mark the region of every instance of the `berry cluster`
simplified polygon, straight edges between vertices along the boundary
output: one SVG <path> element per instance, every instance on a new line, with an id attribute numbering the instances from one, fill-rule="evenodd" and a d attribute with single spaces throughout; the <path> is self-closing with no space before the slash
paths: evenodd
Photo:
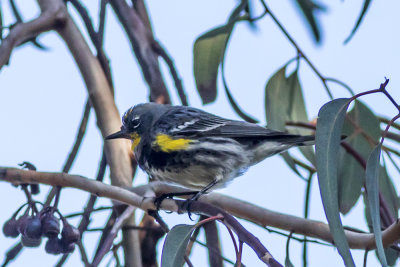
<path id="1" fill-rule="evenodd" d="M 32 204 L 27 203 L 28 207 L 24 213 L 17 218 L 18 215 L 21 210 L 26 204 L 17 210 L 9 220 L 4 223 L 3 228 L 3 232 L 6 237 L 16 238 L 21 234 L 21 244 L 25 247 L 36 247 L 40 246 L 43 236 L 48 238 L 45 248 L 47 253 L 56 255 L 62 253 L 70 253 L 74 251 L 75 245 L 80 240 L 80 233 L 78 229 L 68 223 L 68 221 L 60 214 L 58 210 L 53 207 L 47 207 L 38 212 L 36 208 L 36 202 Z M 61 238 L 60 235 L 60 219 L 62 222 Z M 54 215 L 58 214 L 60 218 Z"/>

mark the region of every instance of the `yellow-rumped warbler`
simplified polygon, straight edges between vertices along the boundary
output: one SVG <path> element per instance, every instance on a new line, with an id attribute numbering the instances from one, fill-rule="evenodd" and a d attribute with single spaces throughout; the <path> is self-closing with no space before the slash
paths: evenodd
<path id="1" fill-rule="evenodd" d="M 225 186 L 232 179 L 241 175 L 251 166 L 271 156 L 294 146 L 310 145 L 314 143 L 314 136 L 308 136 L 294 135 L 268 129 L 248 122 L 225 119 L 192 107 L 164 105 L 152 103 L 138 104 L 126 111 L 122 118 L 122 126 L 120 131 L 110 135 L 105 139 L 126 138 L 132 140 L 132 149 L 139 166 L 154 179 L 182 186 L 186 188 L 200 191 L 196 199 L 203 193 L 212 189 Z"/>

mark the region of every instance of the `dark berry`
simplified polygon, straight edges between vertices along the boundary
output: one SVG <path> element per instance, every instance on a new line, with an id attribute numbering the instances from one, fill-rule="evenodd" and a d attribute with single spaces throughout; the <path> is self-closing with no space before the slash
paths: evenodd
<path id="1" fill-rule="evenodd" d="M 57 238 L 49 238 L 46 243 L 45 247 L 45 251 L 50 254 L 57 255 L 61 253 L 62 251 L 62 249 L 61 240 Z"/>
<path id="2" fill-rule="evenodd" d="M 44 235 L 49 238 L 53 238 L 57 237 L 60 232 L 60 226 L 59 219 L 58 219 L 51 213 L 46 213 L 41 219 L 42 229 L 43 235 Z"/>
<path id="3" fill-rule="evenodd" d="M 62 248 L 62 252 L 63 254 L 72 253 L 74 251 L 75 247 L 75 243 L 71 243 L 67 244 L 62 242 L 62 241 L 61 239 Z"/>
<path id="4" fill-rule="evenodd" d="M 3 232 L 6 237 L 12 237 L 14 238 L 18 236 L 19 234 L 18 228 L 18 224 L 17 220 L 13 217 L 4 223 L 3 228 Z"/>
<path id="5" fill-rule="evenodd" d="M 18 218 L 17 223 L 17 228 L 20 234 L 24 234 L 25 230 L 29 220 L 31 217 L 25 214 Z"/>
<path id="6" fill-rule="evenodd" d="M 40 218 L 36 216 L 28 219 L 28 220 L 24 233 L 25 236 L 32 239 L 37 239 L 41 237 L 42 236 L 41 225 L 41 220 L 39 219 Z"/>
<path id="7" fill-rule="evenodd" d="M 30 190 L 32 195 L 36 195 L 40 193 L 40 189 L 39 184 L 30 184 Z"/>
<path id="8" fill-rule="evenodd" d="M 62 233 L 61 232 L 63 242 L 66 244 L 72 243 L 76 243 L 78 242 L 80 238 L 80 234 L 79 230 L 75 227 L 67 223 L 63 226 Z"/>
<path id="9" fill-rule="evenodd" d="M 41 242 L 42 239 L 40 238 L 36 239 L 27 237 L 27 236 L 22 235 L 21 238 L 21 242 L 24 247 L 36 247 L 40 246 Z"/>

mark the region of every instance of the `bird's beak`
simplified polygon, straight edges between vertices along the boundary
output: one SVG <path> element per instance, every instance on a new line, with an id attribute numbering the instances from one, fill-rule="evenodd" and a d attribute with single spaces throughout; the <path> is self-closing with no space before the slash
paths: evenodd
<path id="1" fill-rule="evenodd" d="M 122 138 L 129 139 L 131 138 L 130 134 L 126 133 L 123 129 L 106 137 L 105 140 L 115 139 Z"/>

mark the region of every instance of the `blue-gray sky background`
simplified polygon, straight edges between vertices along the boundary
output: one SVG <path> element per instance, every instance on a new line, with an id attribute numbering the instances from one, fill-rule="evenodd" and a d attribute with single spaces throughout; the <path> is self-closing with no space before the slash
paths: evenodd
<path id="1" fill-rule="evenodd" d="M 0 166 L 14 166 L 23 161 L 31 161 L 41 171 L 60 171 L 72 146 L 87 96 L 84 83 L 72 58 L 60 38 L 54 33 L 42 34 L 39 40 L 51 49 L 47 52 L 42 52 L 29 45 L 16 49 L 12 55 L 9 66 L 4 67 L 0 74 L 0 121 L 2 126 L 0 136 Z M 325 1 L 329 11 L 319 16 L 323 32 L 323 40 L 321 46 L 315 44 L 303 19 L 293 1 L 268 1 L 271 9 L 322 74 L 345 82 L 356 92 L 378 88 L 384 77 L 390 78 L 388 89 L 395 99 L 400 100 L 400 40 L 398 32 L 400 3 L 396 1 L 374 1 L 357 33 L 347 45 L 342 44 L 353 27 L 363 4 L 361 0 L 346 1 Z M 196 37 L 214 27 L 224 24 L 237 1 L 184 1 L 174 0 L 160 1 L 147 1 L 155 35 L 170 53 L 183 80 L 190 104 L 221 116 L 239 120 L 230 107 L 224 91 L 219 89 L 217 102 L 203 107 L 195 87 L 192 68 L 192 48 Z M 257 23 L 257 31 L 250 30 L 246 23 L 239 24 L 235 29 L 227 51 L 225 72 L 232 94 L 242 108 L 265 124 L 264 105 L 264 87 L 271 75 L 296 55 L 296 51 L 267 15 Z M 289 169 L 280 157 L 275 156 L 254 167 L 221 192 L 276 211 L 299 216 L 303 214 L 304 193 L 306 184 Z M 149 92 L 124 34 L 109 7 L 107 14 L 105 38 L 105 49 L 110 59 L 116 91 L 115 96 L 120 113 L 135 104 L 147 101 Z M 94 178 L 101 154 L 103 140 L 96 126 L 95 115 L 91 113 L 88 130 L 71 173 Z M 300 78 L 310 119 L 315 118 L 320 107 L 329 100 L 320 81 L 303 60 L 300 67 Z M 286 239 L 247 222 L 243 222 L 246 228 L 257 236 L 279 262 L 284 263 Z M 2 205 L 0 216 L 0 225 L 25 201 L 23 192 L 3 182 L 0 186 Z M 310 244 L 309 255 L 309 266 L 343 266 L 342 260 L 334 248 Z M 52 266 L 60 258 L 45 254 L 43 246 L 37 249 L 26 249 L 12 266 L 26 266 L 34 261 L 34 266 Z M 76 190 L 69 189 L 62 192 L 61 213 L 66 214 L 81 210 L 88 196 Z M 384 97 L 375 95 L 362 99 L 378 113 L 391 117 L 397 112 Z M 314 180 L 311 201 L 310 218 L 325 221 L 316 178 Z M 360 200 L 347 217 L 343 217 L 344 224 L 367 230 Z M 35 1 L 18 1 L 25 19 L 34 18 L 39 11 Z M 234 260 L 234 250 L 226 230 L 220 227 L 225 256 Z M 301 244 L 292 240 L 289 254 L 295 266 L 301 266 Z M 204 266 L 206 262 L 205 248 L 195 247 L 191 261 L 197 266 Z M 243 261 L 247 266 L 262 266 L 254 252 L 245 246 Z M 179 223 L 191 223 L 186 216 L 161 213 L 170 226 Z M 95 249 L 98 233 L 87 233 L 84 240 L 90 257 Z M 168 69 L 161 64 L 174 104 L 179 103 Z M 0 235 L 0 261 L 3 261 L 3 253 L 17 241 Z M 98 1 L 86 1 L 93 18 L 97 26 Z M 335 97 L 348 97 L 346 91 L 338 85 L 330 84 Z M 2 1 L 5 24 L 12 22 L 8 2 Z M 102 226 L 106 218 L 101 213 L 93 217 L 92 228 Z M 80 266 L 79 252 L 75 252 L 66 266 Z M 352 251 L 357 266 L 362 265 L 364 251 Z M 139 171 L 134 184 L 144 183 L 147 179 L 143 172 Z M 374 253 L 369 253 L 369 267 L 378 264 Z M 78 25 L 83 26 L 74 9 L 69 8 Z M 393 180 L 399 186 L 398 173 L 391 171 Z M 42 200 L 49 189 L 43 186 L 39 199 Z M 109 200 L 101 200 L 97 205 L 110 205 Z M 101 265 L 104 266 L 110 258 L 109 254 Z M 220 77 L 218 83 L 222 89 Z"/>

